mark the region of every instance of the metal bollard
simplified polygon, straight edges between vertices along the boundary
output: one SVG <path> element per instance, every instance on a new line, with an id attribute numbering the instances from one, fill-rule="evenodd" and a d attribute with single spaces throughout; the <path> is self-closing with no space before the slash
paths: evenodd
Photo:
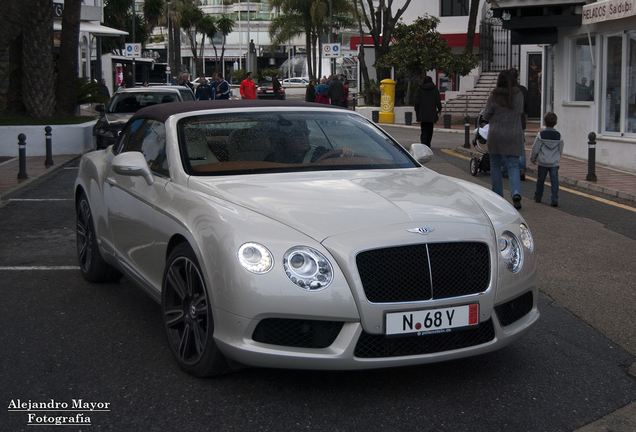
<path id="1" fill-rule="evenodd" d="M 443 125 L 445 129 L 449 129 L 451 128 L 452 116 L 451 114 L 444 114 L 443 117 Z"/>
<path id="2" fill-rule="evenodd" d="M 49 166 L 54 165 L 54 163 L 52 159 L 52 138 L 51 140 L 52 133 L 52 129 L 50 126 L 46 126 L 45 128 L 46 146 L 46 159 L 44 163 L 45 166 Z"/>
<path id="3" fill-rule="evenodd" d="M 372 113 L 372 120 L 374 123 L 378 123 L 379 121 L 379 115 L 380 111 L 376 110 L 373 110 Z"/>
<path id="4" fill-rule="evenodd" d="M 412 122 L 413 112 L 409 111 L 406 111 L 405 114 L 405 125 L 409 125 L 408 126 L 412 125 Z"/>
<path id="5" fill-rule="evenodd" d="M 596 135 L 593 131 L 588 134 L 588 173 L 586 177 L 586 181 L 597 181 L 597 177 L 595 173 L 596 144 Z"/>
<path id="6" fill-rule="evenodd" d="M 356 111 L 356 107 L 357 95 L 356 93 L 353 93 L 352 107 L 353 111 Z"/>
<path id="7" fill-rule="evenodd" d="M 18 179 L 27 179 L 28 177 L 26 170 L 26 134 L 19 134 L 18 138 L 19 152 L 19 172 L 17 176 Z"/>
<path id="8" fill-rule="evenodd" d="M 465 137 L 464 148 L 470 148 L 470 116 L 466 115 L 464 119 L 465 121 Z"/>

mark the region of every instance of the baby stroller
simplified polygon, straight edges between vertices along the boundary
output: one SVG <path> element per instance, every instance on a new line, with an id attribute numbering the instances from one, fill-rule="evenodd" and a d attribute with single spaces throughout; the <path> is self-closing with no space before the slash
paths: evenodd
<path id="1" fill-rule="evenodd" d="M 476 120 L 475 137 L 472 142 L 474 147 L 482 156 L 470 158 L 470 173 L 475 177 L 479 171 L 486 173 L 490 171 L 490 157 L 488 151 L 487 145 L 488 127 L 489 129 L 488 123 L 483 118 L 482 112 Z"/>

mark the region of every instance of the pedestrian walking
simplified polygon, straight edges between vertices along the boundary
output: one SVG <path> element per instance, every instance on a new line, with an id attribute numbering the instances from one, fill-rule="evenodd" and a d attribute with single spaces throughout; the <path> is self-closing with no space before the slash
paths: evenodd
<path id="1" fill-rule="evenodd" d="M 510 68 L 509 70 L 512 75 L 517 88 L 520 90 L 523 95 L 524 99 L 523 106 L 523 113 L 521 114 L 522 132 L 523 139 L 525 145 L 525 135 L 526 125 L 528 106 L 528 91 L 526 87 L 519 84 L 519 79 L 518 70 L 515 68 Z M 525 182 L 526 164 L 526 160 L 525 149 L 519 160 L 520 179 Z M 502 175 L 504 178 L 508 178 L 506 159 L 505 154 L 502 158 Z"/>
<path id="2" fill-rule="evenodd" d="M 106 79 L 104 78 L 102 78 L 101 82 L 101 86 L 100 93 L 110 99 L 110 92 L 108 87 L 106 83 Z"/>
<path id="3" fill-rule="evenodd" d="M 416 115 L 416 121 L 420 122 L 421 132 L 420 142 L 431 147 L 434 125 L 438 120 L 442 109 L 440 92 L 430 76 L 425 76 L 422 83 L 416 93 L 414 101 L 414 108 Z"/>
<path id="4" fill-rule="evenodd" d="M 196 90 L 196 100 L 208 100 L 212 99 L 212 91 L 211 87 L 207 82 L 204 76 L 199 77 L 199 85 Z"/>
<path id="5" fill-rule="evenodd" d="M 216 78 L 217 76 L 217 82 L 215 95 L 214 99 L 221 100 L 226 100 L 230 99 L 231 88 L 229 83 L 224 79 L 222 73 L 217 73 Z"/>
<path id="6" fill-rule="evenodd" d="M 326 83 L 326 78 L 322 77 L 324 78 L 321 78 L 320 83 L 316 88 L 315 93 L 316 97 L 315 101 L 316 103 L 329 104 L 329 89 Z"/>
<path id="7" fill-rule="evenodd" d="M 341 75 L 341 80 L 343 84 L 343 88 L 344 92 L 343 99 L 341 103 L 342 108 L 343 107 L 348 108 L 349 89 L 349 85 L 348 82 L 344 76 L 345 75 Z"/>
<path id="8" fill-rule="evenodd" d="M 276 73 L 273 78 L 272 82 L 273 84 L 273 88 L 275 99 L 280 99 L 280 94 L 281 84 L 278 78 L 279 78 L 279 74 L 277 73 Z"/>
<path id="9" fill-rule="evenodd" d="M 330 77 L 331 80 L 328 86 L 329 96 L 331 103 L 331 105 L 340 106 L 342 105 L 342 101 L 344 97 L 344 87 L 342 81 L 341 82 L 335 74 Z"/>
<path id="10" fill-rule="evenodd" d="M 256 99 L 256 86 L 253 80 L 253 72 L 248 72 L 246 79 L 241 82 L 240 89 L 240 93 L 243 99 Z"/>
<path id="11" fill-rule="evenodd" d="M 311 79 L 310 80 L 306 90 L 305 101 L 308 102 L 315 102 L 316 98 L 315 80 Z"/>
<path id="12" fill-rule="evenodd" d="M 533 145 L 530 158 L 531 162 L 538 165 L 538 172 L 536 188 L 534 195 L 535 202 L 540 203 L 542 199 L 544 189 L 544 185 L 547 174 L 549 173 L 551 186 L 551 206 L 555 207 L 558 206 L 558 193 L 559 187 L 558 172 L 560 161 L 564 146 L 564 142 L 560 133 L 554 129 L 557 123 L 557 118 L 556 114 L 552 112 L 547 112 L 544 117 L 544 121 L 546 128 L 538 134 Z"/>
<path id="13" fill-rule="evenodd" d="M 194 86 L 188 79 L 188 75 L 187 73 L 183 73 L 182 76 L 182 81 L 180 84 L 181 86 L 185 86 L 190 88 L 193 92 L 195 91 Z"/>
<path id="14" fill-rule="evenodd" d="M 521 189 L 519 169 L 519 158 L 524 151 L 524 141 L 521 126 L 521 115 L 523 111 L 523 95 L 517 87 L 513 77 L 508 69 L 499 73 L 496 86 L 488 98 L 483 113 L 483 119 L 489 123 L 488 140 L 488 146 L 490 157 L 492 190 L 503 197 L 503 184 L 501 166 L 502 155 L 506 155 L 510 187 L 510 191 L 515 209 L 521 209 Z"/>
<path id="15" fill-rule="evenodd" d="M 131 71 L 129 71 L 124 80 L 127 89 L 128 88 L 133 88 L 134 86 L 134 79 Z"/>

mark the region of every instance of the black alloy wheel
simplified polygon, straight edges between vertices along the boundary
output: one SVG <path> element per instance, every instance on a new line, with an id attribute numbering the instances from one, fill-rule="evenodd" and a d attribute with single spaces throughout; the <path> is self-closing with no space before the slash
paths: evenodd
<path id="1" fill-rule="evenodd" d="M 228 371 L 229 367 L 223 355 L 216 345 L 213 338 L 214 326 L 209 299 L 205 283 L 196 256 L 188 244 L 184 243 L 175 248 L 169 256 L 163 278 L 162 301 L 162 309 L 166 333 L 171 350 L 176 360 L 184 370 L 198 377 L 214 376 Z"/>
<path id="2" fill-rule="evenodd" d="M 83 277 L 90 282 L 110 282 L 119 280 L 123 275 L 117 269 L 106 263 L 100 253 L 94 226 L 91 210 L 86 196 L 83 192 L 79 197 L 76 208 L 76 238 L 78 259 Z"/>

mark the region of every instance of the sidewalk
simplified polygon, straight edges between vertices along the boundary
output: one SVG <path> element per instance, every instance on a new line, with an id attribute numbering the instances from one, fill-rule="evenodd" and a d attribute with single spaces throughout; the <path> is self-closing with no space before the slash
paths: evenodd
<path id="1" fill-rule="evenodd" d="M 564 186 L 573 186 L 584 189 L 591 194 L 606 197 L 623 199 L 631 202 L 636 205 L 636 175 L 596 165 L 595 171 L 597 178 L 596 182 L 586 181 L 588 166 L 587 161 L 562 156 L 559 172 L 560 184 Z M 29 178 L 18 181 L 19 163 L 18 157 L 3 161 L 0 157 L 0 203 L 3 197 L 68 164 L 79 155 L 53 155 L 54 166 L 44 166 L 45 156 L 26 157 L 26 171 Z M 528 123 L 526 133 L 526 153 L 528 157 L 527 174 L 536 175 L 536 167 L 529 162 L 530 151 L 536 134 L 542 129 L 539 123 Z M 465 133 L 464 125 L 452 125 L 451 129 L 436 128 L 435 132 L 458 133 Z M 455 152 L 469 156 L 476 156 L 480 155 L 473 148 L 467 149 L 459 146 Z M 396 124 L 394 125 L 419 129 L 419 123 L 411 126 Z M 473 129 L 472 124 L 470 130 L 472 140 Z"/>
<path id="2" fill-rule="evenodd" d="M 592 195 L 628 200 L 636 206 L 636 174 L 629 173 L 596 165 L 595 172 L 597 178 L 596 182 L 587 181 L 588 165 L 587 160 L 581 160 L 563 156 L 560 163 L 559 172 L 559 182 L 561 186 L 574 186 L 585 190 Z M 530 153 L 536 134 L 543 129 L 540 124 L 528 122 L 526 132 L 526 142 L 525 147 L 527 159 L 527 174 L 537 176 L 537 167 L 530 162 Z M 452 125 L 450 129 L 436 128 L 434 132 L 465 133 L 465 128 L 463 124 Z M 471 145 L 471 149 L 460 147 L 455 152 L 471 157 L 480 155 Z M 473 137 L 474 125 L 470 124 L 471 141 Z M 409 127 L 415 127 L 419 128 L 419 124 Z"/>
<path id="3" fill-rule="evenodd" d="M 5 196 L 20 189 L 49 174 L 67 165 L 80 155 L 54 155 L 52 158 L 55 165 L 47 166 L 44 165 L 46 158 L 45 156 L 35 156 L 26 158 L 26 171 L 28 178 L 19 180 L 17 177 L 19 172 L 19 160 L 17 157 L 6 160 L 3 160 L 7 158 L 0 158 L 0 204 Z"/>

